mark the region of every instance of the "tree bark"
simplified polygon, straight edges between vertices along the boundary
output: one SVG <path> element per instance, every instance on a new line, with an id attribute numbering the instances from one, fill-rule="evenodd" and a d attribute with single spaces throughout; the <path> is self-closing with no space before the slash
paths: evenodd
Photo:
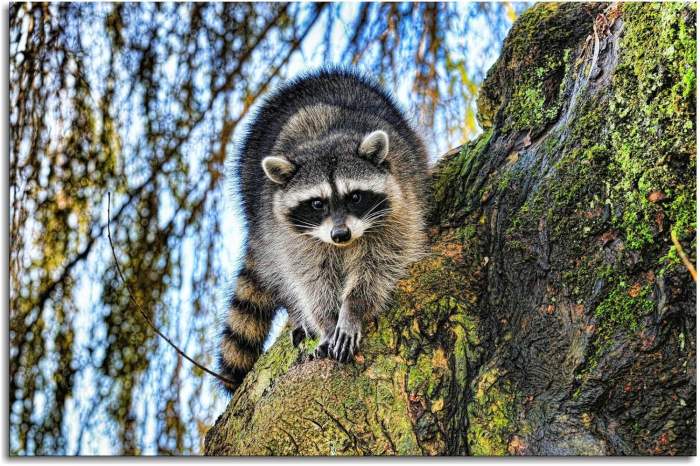
<path id="1" fill-rule="evenodd" d="M 328 360 L 305 362 L 305 350 L 294 349 L 286 332 L 258 362 L 206 438 L 208 455 L 504 455 L 695 454 L 695 283 L 670 239 L 673 230 L 691 262 L 695 263 L 696 43 L 695 4 L 577 4 L 535 5 L 516 22 L 483 85 L 479 99 L 479 118 L 486 131 L 475 141 L 444 156 L 433 169 L 433 209 L 430 214 L 431 254 L 413 266 L 397 288 L 392 309 L 369 327 L 355 362 L 344 366 Z"/>

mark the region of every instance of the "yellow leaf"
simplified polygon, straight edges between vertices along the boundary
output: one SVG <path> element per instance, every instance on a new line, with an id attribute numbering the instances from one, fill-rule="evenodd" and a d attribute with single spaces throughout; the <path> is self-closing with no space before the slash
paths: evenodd
<path id="1" fill-rule="evenodd" d="M 511 22 L 514 22 L 517 18 L 517 14 L 515 10 L 510 2 L 504 4 L 506 9 L 506 15 Z"/>

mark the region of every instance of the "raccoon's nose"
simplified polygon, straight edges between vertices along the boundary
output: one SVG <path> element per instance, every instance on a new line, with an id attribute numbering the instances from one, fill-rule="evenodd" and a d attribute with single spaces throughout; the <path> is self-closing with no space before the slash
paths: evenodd
<path id="1" fill-rule="evenodd" d="M 347 226 L 343 224 L 343 225 L 335 225 L 331 231 L 331 239 L 336 243 L 345 243 L 351 239 L 351 231 Z"/>

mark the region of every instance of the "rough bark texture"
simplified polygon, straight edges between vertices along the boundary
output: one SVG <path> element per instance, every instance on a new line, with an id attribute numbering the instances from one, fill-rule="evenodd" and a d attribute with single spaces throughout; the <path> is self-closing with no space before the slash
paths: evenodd
<path id="1" fill-rule="evenodd" d="M 695 454 L 695 317 L 696 286 L 671 243 L 672 229 L 695 263 L 695 151 L 696 85 L 695 4 L 537 4 L 516 22 L 485 82 L 479 100 L 480 120 L 486 130 L 478 140 L 443 158 L 434 169 L 434 209 L 430 217 L 433 254 L 413 266 L 408 277 L 399 284 L 391 312 L 370 326 L 356 362 L 347 366 L 328 361 L 303 362 L 304 352 L 293 348 L 286 333 L 260 360 L 207 436 L 206 452 L 211 455 L 303 454 L 502 455 Z"/>

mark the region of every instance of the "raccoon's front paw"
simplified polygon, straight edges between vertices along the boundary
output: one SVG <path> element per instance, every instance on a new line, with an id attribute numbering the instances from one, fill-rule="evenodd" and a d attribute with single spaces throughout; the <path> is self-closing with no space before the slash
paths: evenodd
<path id="1" fill-rule="evenodd" d="M 323 340 L 325 341 L 321 341 L 315 349 L 310 359 L 322 359 L 328 357 L 329 353 L 329 346 L 330 342 L 327 340 Z"/>
<path id="2" fill-rule="evenodd" d="M 301 326 L 296 328 L 291 332 L 291 335 L 292 343 L 294 347 L 298 347 L 301 342 L 305 340 L 308 336 L 306 330 L 302 327 Z"/>
<path id="3" fill-rule="evenodd" d="M 343 363 L 350 362 L 357 351 L 359 347 L 359 343 L 361 338 L 361 325 L 347 323 L 343 324 L 339 322 L 331 339 L 332 342 L 329 353 L 331 357 Z"/>

